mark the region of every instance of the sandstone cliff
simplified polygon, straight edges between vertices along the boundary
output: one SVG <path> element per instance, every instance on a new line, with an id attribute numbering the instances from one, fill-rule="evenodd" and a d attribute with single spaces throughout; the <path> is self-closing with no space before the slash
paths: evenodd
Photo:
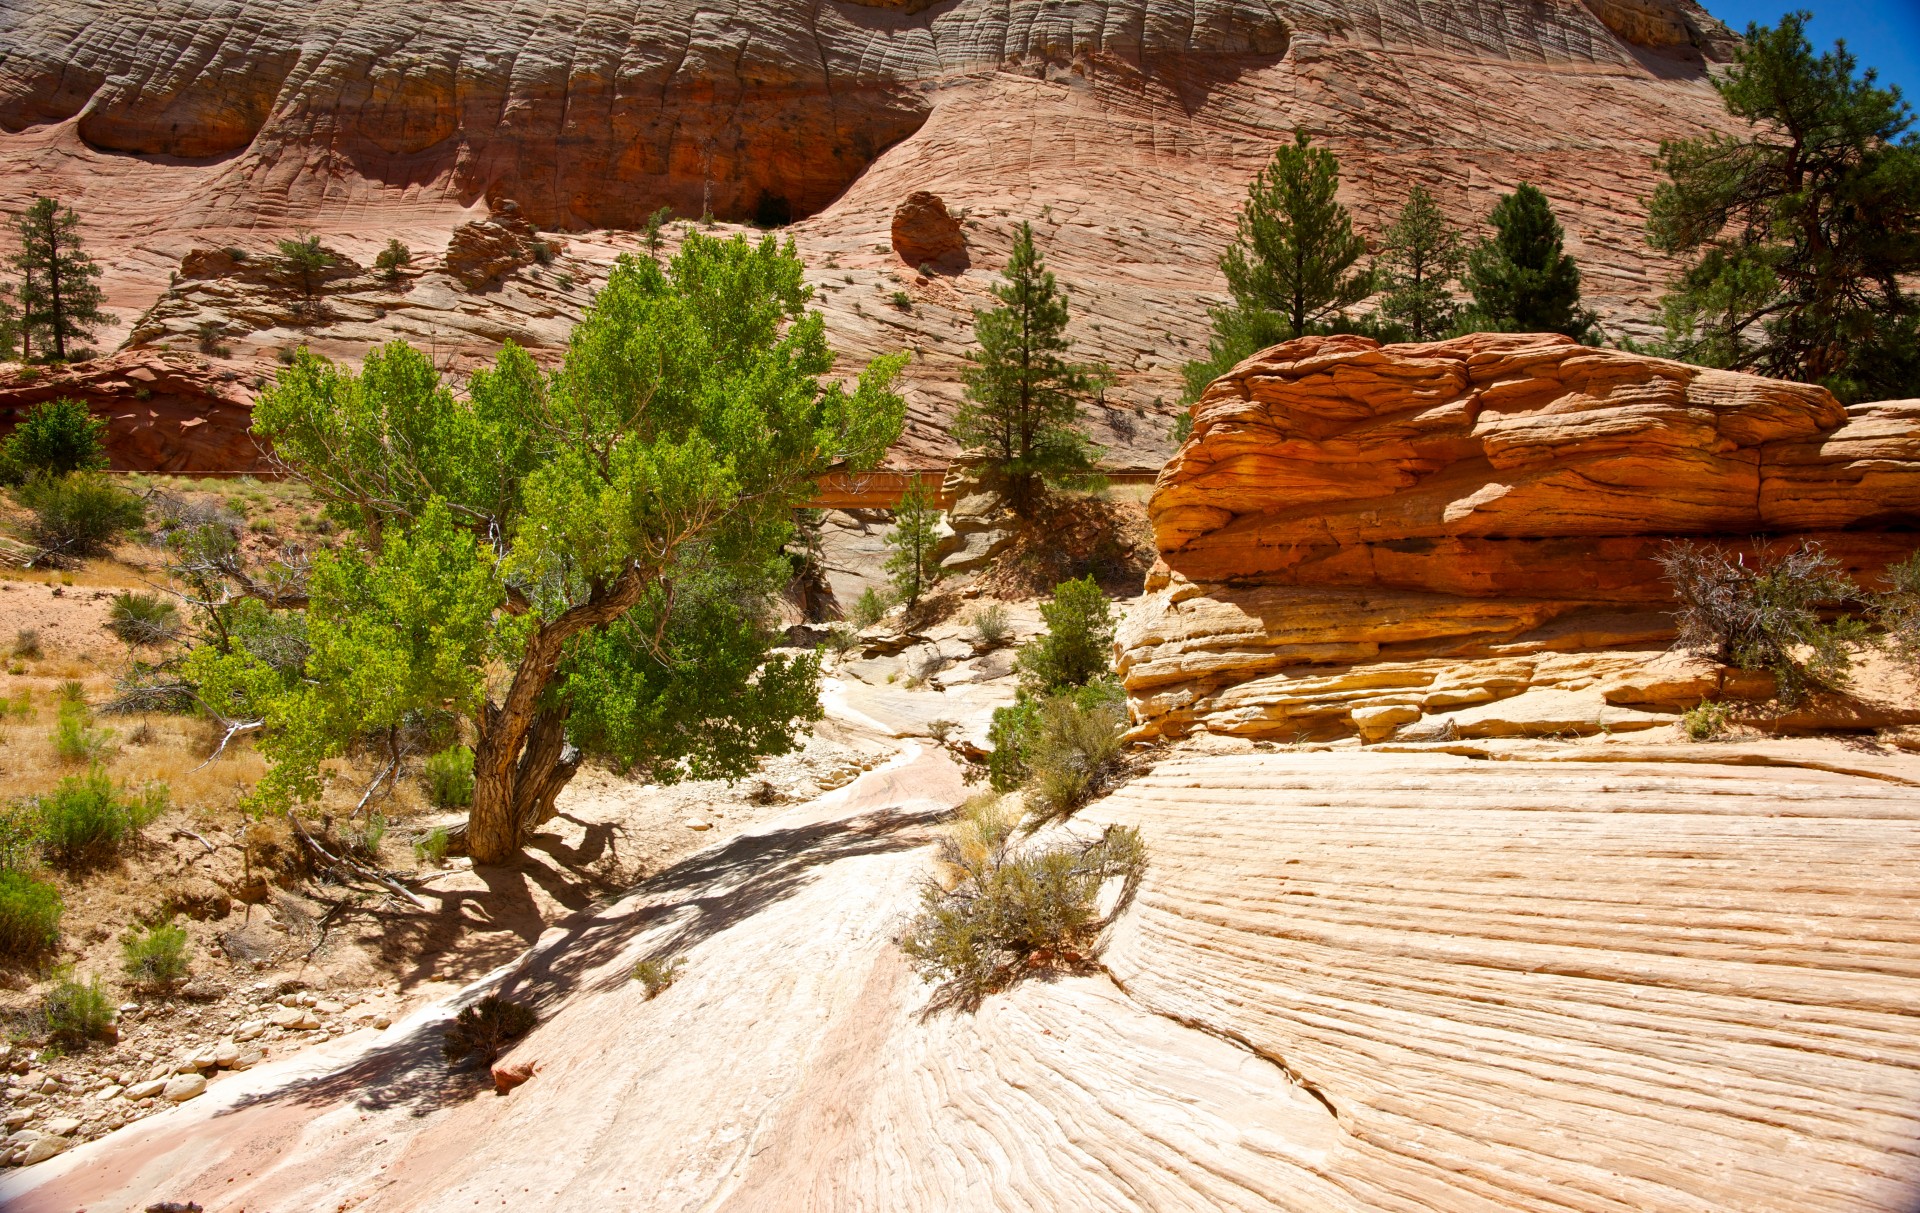
<path id="1" fill-rule="evenodd" d="M 229 318 L 208 295 L 196 317 L 230 319 L 227 342 L 270 372 L 275 348 L 305 340 L 335 357 L 359 358 L 369 342 L 404 334 L 461 367 L 509 336 L 549 355 L 613 255 L 639 246 L 625 231 L 664 203 L 681 215 L 784 222 L 810 262 L 836 345 L 853 358 L 910 347 L 910 432 L 896 459 L 909 467 L 943 462 L 970 317 L 1005 258 L 1015 223 L 1028 219 L 1074 300 L 1080 353 L 1113 363 L 1120 378 L 1090 422 L 1113 467 L 1156 468 L 1165 456 L 1179 364 L 1205 348 L 1205 309 L 1222 291 L 1216 267 L 1249 177 L 1297 124 L 1307 126 L 1345 158 L 1344 194 L 1364 230 L 1377 233 L 1416 182 L 1469 222 L 1520 179 L 1543 184 L 1562 211 L 1593 302 L 1612 319 L 1645 316 L 1669 269 L 1646 252 L 1639 224 L 1657 142 L 1724 122 L 1703 69 L 1728 46 L 1723 31 L 1689 0 L 1339 0 L 961 0 L 939 5 L 749 1 L 716 9 L 670 0 L 614 9 L 598 2 L 402 5 L 24 0 L 0 9 L 0 210 L 52 191 L 78 206 L 125 336 L 194 248 L 270 253 L 270 240 L 304 225 L 362 265 L 395 236 L 432 266 L 458 226 L 514 201 L 534 225 L 569 230 L 569 286 L 539 266 L 521 266 L 491 294 L 429 293 L 299 326 L 259 325 L 256 299 Z M 920 280 L 889 239 L 895 210 L 916 190 L 935 192 L 965 228 L 966 268 Z M 191 346 L 192 330 L 176 327 L 143 340 Z"/>
<path id="2" fill-rule="evenodd" d="M 1612 703 L 1659 704 L 1661 696 L 1621 689 L 1671 636 L 1671 592 L 1653 558 L 1669 539 L 1702 536 L 1768 547 L 1815 539 L 1866 580 L 1920 544 L 1920 401 L 1841 407 L 1822 389 L 1580 346 L 1565 337 L 1484 334 L 1436 344 L 1385 346 L 1361 337 L 1307 338 L 1262 352 L 1216 382 L 1194 408 L 1194 434 L 1162 473 L 1149 508 L 1160 553 L 1145 602 L 1122 627 L 1120 667 L 1143 735 L 1184 732 L 1196 725 L 1266 737 L 1380 735 L 1437 713 L 1436 726 L 1472 730 L 1482 724 L 1474 707 L 1534 689 L 1539 732 L 1646 726 L 1658 719 L 1630 710 L 1603 720 L 1549 694 L 1609 685 Z"/>

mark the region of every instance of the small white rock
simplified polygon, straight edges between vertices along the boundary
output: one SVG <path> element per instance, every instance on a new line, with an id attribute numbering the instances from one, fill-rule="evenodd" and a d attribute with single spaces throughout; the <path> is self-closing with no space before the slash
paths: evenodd
<path id="1" fill-rule="evenodd" d="M 104 1088 L 95 1094 L 94 1098 L 101 1102 L 108 1102 L 123 1094 L 125 1087 L 119 1084 L 113 1084 Z"/>
<path id="2" fill-rule="evenodd" d="M 338 1014 L 345 1009 L 340 1003 L 330 1000 L 319 1000 L 312 1004 L 314 1010 L 323 1014 Z"/>
<path id="3" fill-rule="evenodd" d="M 162 1098 L 175 1103 L 181 1103 L 203 1094 L 207 1088 L 207 1079 L 199 1073 L 178 1075 L 167 1082 L 161 1094 Z"/>
<path id="4" fill-rule="evenodd" d="M 145 1100 L 160 1095 L 168 1085 L 166 1079 L 154 1079 L 131 1085 L 125 1092 L 128 1099 L 136 1101 Z"/>
<path id="5" fill-rule="evenodd" d="M 63 1152 L 70 1144 L 65 1138 L 43 1136 L 28 1145 L 20 1161 L 20 1165 L 33 1165 L 51 1158 Z"/>
<path id="6" fill-rule="evenodd" d="M 64 1137 L 70 1136 L 80 1128 L 81 1122 L 78 1118 L 68 1117 L 49 1119 L 43 1126 L 44 1132 L 57 1136 Z"/>
<path id="7" fill-rule="evenodd" d="M 704 831 L 711 828 L 711 823 L 703 819 L 697 818 L 689 818 L 682 823 L 686 828 L 697 831 Z"/>
<path id="8" fill-rule="evenodd" d="M 267 1026 L 265 1022 L 257 1020 L 243 1022 L 234 1032 L 233 1039 L 237 1042 L 245 1042 L 253 1040 L 263 1034 Z"/>

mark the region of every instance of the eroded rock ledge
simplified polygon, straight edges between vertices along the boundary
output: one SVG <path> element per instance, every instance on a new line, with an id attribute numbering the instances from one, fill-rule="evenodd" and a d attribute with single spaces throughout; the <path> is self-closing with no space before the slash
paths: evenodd
<path id="1" fill-rule="evenodd" d="M 1474 706 L 1524 693 L 1603 691 L 1594 702 L 1638 705 L 1572 731 L 1659 724 L 1645 711 L 1697 702 L 1707 672 L 1686 669 L 1663 681 L 1643 676 L 1647 661 L 1671 639 L 1670 593 L 1653 558 L 1674 537 L 1710 537 L 1758 549 L 1816 539 L 1867 583 L 1920 542 L 1920 400 L 1843 407 L 1823 389 L 1579 345 L 1560 336 L 1482 334 L 1441 343 L 1385 346 L 1357 335 L 1304 339 L 1265 350 L 1214 383 L 1194 408 L 1194 434 L 1162 473 L 1149 508 L 1160 552 L 1144 602 L 1121 628 L 1119 661 L 1140 736 L 1181 735 L 1198 726 L 1261 738 L 1380 737 L 1444 712 L 1450 734 L 1475 728 Z M 1562 731 L 1570 704 L 1539 701 L 1545 731 Z"/>

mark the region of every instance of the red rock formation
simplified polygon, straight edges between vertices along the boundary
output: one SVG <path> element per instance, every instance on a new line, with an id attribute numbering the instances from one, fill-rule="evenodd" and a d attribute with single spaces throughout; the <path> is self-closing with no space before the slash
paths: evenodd
<path id="1" fill-rule="evenodd" d="M 564 249 L 563 243 L 551 238 L 541 239 L 532 225 L 510 210 L 502 214 L 464 224 L 454 230 L 443 260 L 444 270 L 470 291 L 485 289 L 516 269 L 531 265 L 543 257 L 550 259 Z"/>
<path id="2" fill-rule="evenodd" d="M 105 444 L 113 469 L 197 473 L 266 471 L 271 465 L 250 433 L 252 402 L 242 370 L 151 351 L 134 351 L 50 371 L 16 372 L 0 383 L 0 434 L 7 433 L 32 405 L 58 398 L 76 398 L 109 423 Z"/>
<path id="3" fill-rule="evenodd" d="M 1435 344 L 1385 346 L 1357 336 L 1301 339 L 1260 353 L 1214 383 L 1193 409 L 1194 434 L 1161 475 L 1149 508 L 1160 552 L 1146 604 L 1123 630 L 1121 668 L 1144 723 L 1179 730 L 1217 713 L 1256 723 L 1279 709 L 1289 728 L 1312 716 L 1312 730 L 1356 727 L 1355 709 L 1419 706 L 1460 658 L 1507 660 L 1490 675 L 1508 692 L 1626 674 L 1632 663 L 1539 665 L 1539 654 L 1656 645 L 1670 636 L 1671 589 L 1653 558 L 1673 538 L 1698 536 L 1776 548 L 1813 538 L 1866 579 L 1920 544 L 1920 402 L 1887 402 L 1844 409 L 1823 389 L 1582 346 L 1560 336 L 1484 334 Z M 1370 667 L 1333 676 L 1313 666 Z"/>
<path id="4" fill-rule="evenodd" d="M 952 268 L 961 268 L 966 255 L 965 237 L 959 221 L 950 214 L 943 201 L 935 194 L 925 191 L 915 191 L 904 199 L 894 213 L 890 233 L 893 250 L 909 265 L 952 263 Z"/>

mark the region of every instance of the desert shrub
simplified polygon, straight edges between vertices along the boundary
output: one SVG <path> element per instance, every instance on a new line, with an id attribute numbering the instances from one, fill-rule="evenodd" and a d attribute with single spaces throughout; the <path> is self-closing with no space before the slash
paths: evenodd
<path id="1" fill-rule="evenodd" d="M 1906 560 L 1889 567 L 1886 573 L 1889 589 L 1875 596 L 1872 606 L 1873 621 L 1881 628 L 1880 644 L 1897 660 L 1920 674 L 1920 550 Z"/>
<path id="2" fill-rule="evenodd" d="M 99 762 L 107 753 L 111 736 L 109 732 L 93 727 L 93 716 L 84 701 L 72 698 L 64 698 L 59 706 L 53 738 L 56 754 L 60 761 L 71 764 Z"/>
<path id="3" fill-rule="evenodd" d="M 555 250 L 553 245 L 544 240 L 536 239 L 529 245 L 529 250 L 536 263 L 542 266 L 550 265 L 555 258 Z"/>
<path id="4" fill-rule="evenodd" d="M 131 933 L 122 940 L 123 971 L 129 983 L 145 990 L 164 990 L 186 979 L 189 971 L 187 956 L 187 936 L 185 930 L 170 923 L 163 923 L 143 932 Z"/>
<path id="5" fill-rule="evenodd" d="M 112 1038 L 113 1033 L 114 1009 L 97 976 L 84 983 L 74 980 L 69 972 L 64 974 L 43 994 L 38 1017 L 45 1032 L 56 1043 L 73 1047 L 83 1047 L 90 1041 Z"/>
<path id="6" fill-rule="evenodd" d="M 119 639 L 130 646 L 158 646 L 169 642 L 178 636 L 180 619 L 174 602 L 156 594 L 123 590 L 114 596 L 110 605 L 106 627 Z"/>
<path id="7" fill-rule="evenodd" d="M 958 722 L 943 718 L 937 718 L 927 721 L 927 734 L 937 742 L 944 745 L 960 728 Z"/>
<path id="8" fill-rule="evenodd" d="M 107 422 L 94 418 L 85 404 L 71 399 L 62 398 L 32 406 L 0 446 L 0 483 L 16 484 L 38 476 L 57 478 L 77 472 L 87 472 L 106 467 L 108 461 L 103 443 Z"/>
<path id="9" fill-rule="evenodd" d="M 1006 608 L 998 602 L 989 602 L 975 608 L 969 620 L 977 642 L 989 650 L 1003 647 L 1011 634 L 1011 622 Z"/>
<path id="10" fill-rule="evenodd" d="M 471 804 L 474 788 L 474 753 L 468 746 L 454 744 L 426 759 L 424 772 L 430 801 L 440 808 L 462 807 Z"/>
<path id="11" fill-rule="evenodd" d="M 675 982 L 682 966 L 682 961 L 677 958 L 649 958 L 638 961 L 633 967 L 632 978 L 642 983 L 649 1001 L 657 997 Z"/>
<path id="12" fill-rule="evenodd" d="M 1712 740 L 1723 735 L 1726 731 L 1731 713 L 1728 705 L 1717 701 L 1704 700 L 1683 712 L 1681 719 L 1682 729 L 1691 740 L 1702 742 Z"/>
<path id="13" fill-rule="evenodd" d="M 412 262 L 412 255 L 409 247 L 397 239 L 390 239 L 384 249 L 374 259 L 374 269 L 390 282 L 398 279 L 402 270 Z"/>
<path id="14" fill-rule="evenodd" d="M 19 867 L 0 868 L 0 956 L 10 960 L 26 959 L 51 950 L 57 945 L 63 905 L 59 892 L 52 884 Z"/>
<path id="15" fill-rule="evenodd" d="M 884 594 L 874 586 L 867 586 L 854 604 L 851 618 L 856 628 L 863 630 L 879 622 L 893 604 L 890 595 Z"/>
<path id="16" fill-rule="evenodd" d="M 38 630 L 29 628 L 17 629 L 11 652 L 14 657 L 39 660 L 44 655 Z"/>
<path id="17" fill-rule="evenodd" d="M 1094 962 L 1100 935 L 1109 921 L 1098 912 L 1101 889 L 1111 880 L 1122 882 L 1117 906 L 1125 906 L 1146 867 L 1145 847 L 1135 829 L 1109 825 L 1098 838 L 1017 849 L 1011 841 L 1015 822 L 996 797 L 980 797 L 970 801 L 940 844 L 940 860 L 956 878 L 949 885 L 930 878 L 922 888 L 920 911 L 902 939 L 902 948 L 922 979 L 943 984 L 942 998 L 960 1007 L 976 1008 L 984 997 L 1030 972 L 1080 970 Z"/>
<path id="18" fill-rule="evenodd" d="M 1040 608 L 1048 630 L 1022 646 L 1016 666 L 1023 689 L 1040 694 L 1083 685 L 1106 674 L 1110 667 L 1114 625 L 1107 597 L 1091 577 L 1063 582 L 1056 586 L 1052 600 Z"/>
<path id="19" fill-rule="evenodd" d="M 144 519 L 143 502 L 102 476 L 91 473 L 76 473 L 65 476 L 32 476 L 14 491 L 15 498 L 30 514 L 25 537 L 42 550 L 37 562 L 52 563 L 103 554 L 108 544 L 125 531 L 138 527 Z"/>
<path id="20" fill-rule="evenodd" d="M 826 644 L 837 654 L 843 655 L 858 646 L 860 642 L 858 633 L 852 628 L 843 625 L 830 628 L 827 633 Z"/>
<path id="21" fill-rule="evenodd" d="M 221 344 L 220 339 L 225 335 L 225 324 L 217 319 L 205 319 L 196 324 L 196 343 L 200 352 L 207 355 L 224 356 L 229 352 Z"/>
<path id="22" fill-rule="evenodd" d="M 1657 558 L 1681 605 L 1675 615 L 1678 646 L 1712 654 L 1714 658 L 1735 668 L 1770 671 L 1776 678 L 1779 700 L 1788 706 L 1801 701 L 1812 689 L 1844 686 L 1851 661 L 1850 645 L 1866 638 L 1863 622 L 1846 616 L 1831 622 L 1823 621 L 1821 606 L 1858 599 L 1860 592 L 1820 544 L 1804 543 L 1783 556 L 1750 558 L 1719 546 L 1673 541 Z"/>
<path id="23" fill-rule="evenodd" d="M 532 1010 L 523 1004 L 495 994 L 490 994 L 460 1011 L 445 1029 L 443 1053 L 449 1062 L 457 1063 L 470 1058 L 475 1058 L 488 1066 L 535 1025 L 536 1018 Z"/>
<path id="24" fill-rule="evenodd" d="M 449 848 L 450 838 L 448 831 L 445 827 L 434 827 L 412 845 L 417 862 L 438 867 L 443 864 Z"/>
<path id="25" fill-rule="evenodd" d="M 1060 696 L 1044 701 L 1038 714 L 1037 727 L 1025 747 L 1025 763 L 1028 769 L 1025 800 L 1031 817 L 1038 822 L 1067 816 L 1103 792 L 1124 767 L 1120 738 L 1126 718 L 1122 706 L 1105 697 L 1084 705 L 1073 696 Z"/>
<path id="26" fill-rule="evenodd" d="M 389 824 L 383 813 L 372 811 L 357 825 L 350 823 L 345 827 L 344 840 L 348 851 L 358 857 L 371 860 L 378 857 L 380 847 L 388 830 Z"/>
<path id="27" fill-rule="evenodd" d="M 138 791 L 116 786 L 101 767 L 94 765 L 86 774 L 64 777 L 53 791 L 37 798 L 40 841 L 50 860 L 63 866 L 78 867 L 109 860 L 142 829 L 166 810 L 167 789 L 165 784 L 152 784 Z"/>
<path id="28" fill-rule="evenodd" d="M 913 306 L 910 296 L 903 290 L 897 290 L 892 293 L 890 300 L 894 307 L 907 311 L 911 311 Z"/>

